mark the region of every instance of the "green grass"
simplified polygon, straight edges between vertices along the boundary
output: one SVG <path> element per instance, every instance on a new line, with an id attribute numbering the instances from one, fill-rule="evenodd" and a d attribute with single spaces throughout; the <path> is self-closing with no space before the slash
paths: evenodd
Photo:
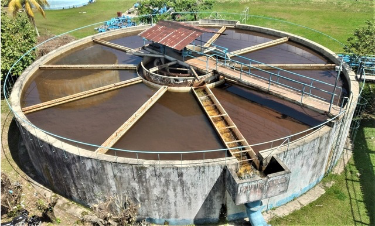
<path id="1" fill-rule="evenodd" d="M 1 114 L 7 114 L 9 111 L 9 107 L 6 101 L 7 100 L 1 100 Z"/>
<path id="2" fill-rule="evenodd" d="M 345 44 L 348 37 L 352 35 L 354 29 L 365 25 L 365 20 L 370 20 L 374 18 L 374 1 L 364 0 L 360 0 L 356 1 L 352 0 L 265 0 L 244 0 L 242 1 L 236 0 L 230 1 L 221 1 L 215 4 L 214 11 L 220 12 L 237 13 L 242 13 L 248 6 L 251 15 L 255 15 L 275 18 L 280 20 L 294 23 L 318 30 L 335 38 Z M 247 22 L 251 24 L 279 29 L 308 38 L 319 43 L 336 52 L 343 52 L 342 48 L 339 44 L 334 42 L 322 35 L 297 26 L 271 20 L 250 17 Z M 224 18 L 241 19 L 237 16 L 221 14 Z"/>
<path id="3" fill-rule="evenodd" d="M 327 189 L 325 194 L 307 206 L 285 217 L 274 219 L 269 223 L 274 226 L 289 225 L 375 225 L 375 157 L 375 118 L 362 121 L 355 140 L 355 146 L 353 152 L 353 157 L 349 162 L 344 171 L 341 175 L 330 175 L 323 179 L 323 183 L 331 181 L 335 182 L 332 187 Z"/>
<path id="4" fill-rule="evenodd" d="M 44 18 L 39 14 L 35 13 L 36 15 L 35 17 L 37 26 L 41 35 L 46 34 L 53 34 L 57 35 L 68 31 L 88 25 L 108 20 L 112 18 L 117 16 L 117 12 L 124 12 L 130 8 L 136 2 L 135 0 L 129 1 L 101 0 L 97 0 L 95 3 L 85 6 L 77 8 L 61 10 L 46 10 L 46 18 Z M 98 33 L 93 28 L 100 26 L 98 25 L 87 28 L 83 29 L 79 31 L 74 32 L 70 34 L 77 38 L 81 38 Z"/>

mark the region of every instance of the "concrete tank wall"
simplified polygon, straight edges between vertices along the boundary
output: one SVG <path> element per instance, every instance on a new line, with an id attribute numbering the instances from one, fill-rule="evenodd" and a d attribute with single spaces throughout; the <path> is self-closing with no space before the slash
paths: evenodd
<path id="1" fill-rule="evenodd" d="M 146 218 L 150 221 L 161 224 L 166 220 L 171 224 L 185 224 L 215 222 L 219 219 L 221 204 L 225 203 L 224 169 L 226 165 L 224 161 L 218 164 L 194 164 L 190 166 L 178 166 L 176 161 L 173 165 L 160 165 L 156 162 L 139 164 L 130 164 L 122 162 L 113 162 L 114 158 L 107 160 L 100 158 L 81 157 L 75 153 L 71 153 L 61 148 L 58 141 L 54 146 L 46 143 L 42 143 L 32 134 L 22 129 L 25 134 L 21 133 L 31 159 L 38 173 L 52 190 L 82 204 L 90 206 L 116 194 L 128 195 L 135 204 L 140 204 L 139 213 L 139 218 Z M 228 160 L 227 164 L 235 164 L 235 161 Z"/>
<path id="2" fill-rule="evenodd" d="M 237 159 L 233 158 L 211 161 L 153 161 L 137 160 L 99 154 L 73 146 L 34 128 L 26 122 L 26 118 L 23 114 L 20 107 L 20 94 L 23 86 L 40 65 L 70 48 L 78 46 L 82 43 L 90 42 L 91 37 L 73 43 L 45 56 L 28 68 L 15 84 L 11 97 L 11 103 L 25 144 L 31 159 L 39 175 L 51 189 L 73 200 L 85 205 L 92 205 L 110 195 L 119 194 L 127 195 L 137 204 L 141 205 L 139 213 L 140 218 L 147 218 L 151 221 L 162 224 L 166 220 L 171 224 L 186 224 L 210 222 L 218 222 L 221 210 L 227 209 L 227 219 L 232 220 L 245 217 L 244 205 L 236 206 L 225 189 L 225 176 L 227 167 L 235 167 Z M 286 193 L 263 201 L 264 208 L 272 208 L 283 204 L 302 194 L 311 188 L 322 179 L 326 172 L 334 165 L 341 154 L 348 133 L 351 120 L 357 101 L 358 85 L 354 78 L 354 74 L 348 70 L 344 70 L 345 76 L 351 83 L 352 98 L 346 112 L 337 119 L 302 138 L 276 150 L 265 150 L 260 153 L 265 157 L 271 152 L 279 157 L 291 171 L 290 184 Z M 319 51 L 334 62 L 338 62 L 335 55 L 323 47 L 319 46 L 314 50 Z M 296 36 L 295 41 L 301 40 L 306 44 L 307 40 Z M 262 33 L 268 30 L 272 30 L 263 28 Z M 309 42 L 312 48 L 315 43 Z M 119 34 L 119 30 L 111 34 Z M 110 36 L 109 32 L 104 36 Z"/>

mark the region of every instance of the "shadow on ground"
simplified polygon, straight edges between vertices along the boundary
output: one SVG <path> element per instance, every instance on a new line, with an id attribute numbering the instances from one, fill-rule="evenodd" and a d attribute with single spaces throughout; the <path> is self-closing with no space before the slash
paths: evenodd
<path id="1" fill-rule="evenodd" d="M 357 176 L 359 177 L 359 181 L 353 181 L 351 174 L 354 173 L 350 170 L 346 170 L 346 182 L 348 191 L 350 195 L 351 209 L 353 217 L 353 222 L 357 225 L 375 225 L 375 197 L 374 193 L 375 189 L 375 171 L 374 173 L 375 162 L 371 158 L 375 159 L 374 157 L 375 153 L 374 147 L 370 147 L 369 144 L 371 139 L 375 139 L 375 134 L 374 130 L 375 126 L 375 119 L 370 119 L 361 121 L 361 125 L 358 129 L 354 144 L 353 156 L 355 165 L 358 170 Z M 357 183 L 360 182 L 361 191 L 353 191 L 353 183 Z M 369 224 L 362 221 L 363 215 L 364 214 L 368 214 L 370 220 Z M 356 195 L 357 192 L 362 192 L 363 196 L 363 200 L 357 198 Z M 362 212 L 359 207 L 360 205 L 364 205 L 367 211 L 366 213 Z M 372 128 L 370 133 L 369 128 Z"/>

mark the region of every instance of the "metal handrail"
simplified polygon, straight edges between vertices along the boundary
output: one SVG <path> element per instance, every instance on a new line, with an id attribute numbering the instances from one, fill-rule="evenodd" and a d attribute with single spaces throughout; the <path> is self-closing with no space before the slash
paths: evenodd
<path id="1" fill-rule="evenodd" d="M 266 66 L 272 68 L 276 70 L 281 71 L 304 78 L 308 79 L 311 81 L 315 81 L 328 86 L 334 87 L 335 86 L 331 84 L 320 80 L 303 75 L 298 73 L 287 70 L 271 65 L 255 60 L 239 55 L 235 54 L 237 55 L 232 55 L 247 60 L 250 62 L 250 64 L 246 64 L 242 62 L 230 59 L 227 60 L 232 61 L 233 61 L 242 65 L 248 66 L 254 68 L 255 68 L 258 70 L 263 70 L 253 66 L 251 66 L 251 61 L 252 62 Z M 224 54 L 229 50 L 225 47 L 224 47 L 214 44 L 211 45 L 214 46 L 220 49 L 224 49 Z M 335 87 L 338 89 L 343 89 L 340 87 Z M 222 57 L 224 56 L 220 55 L 218 56 L 222 56 Z M 217 50 L 212 50 L 215 51 Z M 220 53 L 223 51 L 219 52 Z"/>
<path id="2" fill-rule="evenodd" d="M 225 61 L 230 61 L 238 64 L 248 66 L 255 69 L 266 73 L 270 75 L 268 79 L 264 77 L 258 75 L 249 71 L 245 71 L 241 69 L 241 72 L 243 72 L 246 74 L 251 75 L 260 79 L 264 80 L 269 81 L 269 85 L 271 84 L 271 80 L 274 83 L 279 85 L 296 91 L 301 92 L 302 98 L 305 93 L 304 90 L 305 86 L 310 88 L 310 92 L 308 92 L 309 96 L 312 96 L 318 99 L 326 101 L 330 101 L 329 100 L 313 94 L 311 94 L 311 89 L 317 90 L 331 95 L 335 97 L 340 95 L 320 88 L 313 86 L 311 82 L 310 84 L 302 82 L 283 76 L 278 73 L 271 72 L 266 70 L 262 69 L 249 65 L 245 64 L 241 62 L 235 60 L 229 59 Z M 281 83 L 279 81 L 279 78 L 298 84 L 303 85 L 304 89 L 298 89 L 294 87 Z M 218 57 L 222 57 L 222 55 L 216 54 L 207 54 L 202 52 L 191 50 L 192 51 L 207 57 L 212 57 L 216 56 L 216 60 L 217 58 Z M 276 76 L 278 79 L 277 81 L 272 80 L 271 78 L 272 75 Z M 318 81 L 324 84 L 326 83 L 319 80 L 314 79 L 314 81 Z M 219 63 L 225 66 L 229 65 L 224 63 L 223 63 Z M 236 68 L 233 66 L 228 66 L 231 68 Z M 188 56 L 194 57 L 196 57 L 192 55 Z M 340 87 L 336 89 L 343 89 Z M 285 71 L 287 70 L 279 69 Z M 240 80 L 241 78 L 241 73 L 240 75 Z M 304 76 L 306 78 L 310 78 L 305 76 Z M 218 60 L 215 61 L 219 62 Z M 329 85 L 332 86 L 332 84 Z"/>

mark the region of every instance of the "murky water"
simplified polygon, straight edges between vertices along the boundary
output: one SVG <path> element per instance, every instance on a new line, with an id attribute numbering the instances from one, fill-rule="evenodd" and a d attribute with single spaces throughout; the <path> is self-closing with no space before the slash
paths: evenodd
<path id="1" fill-rule="evenodd" d="M 268 64 L 324 64 L 329 63 L 328 60 L 319 55 L 313 51 L 302 46 L 291 42 L 286 43 L 266 48 L 245 54 L 242 54 L 241 56 L 259 61 Z M 248 63 L 247 61 L 239 57 L 233 57 L 233 59 L 246 63 Z"/>
<path id="2" fill-rule="evenodd" d="M 100 145 L 115 131 L 146 101 L 153 95 L 156 91 L 141 83 L 116 90 L 108 92 L 111 98 L 107 98 L 105 95 L 101 94 L 75 101 L 78 104 L 72 107 L 67 107 L 68 103 L 39 111 L 27 114 L 27 118 L 35 125 L 40 128 L 61 136 L 83 142 Z M 82 147 L 95 151 L 95 147 L 84 146 Z M 105 101 L 98 102 L 95 98 L 105 98 Z M 82 107 L 75 107 L 80 104 Z"/>
<path id="3" fill-rule="evenodd" d="M 216 45 L 227 48 L 229 52 L 245 48 L 251 46 L 270 41 L 276 38 L 272 36 L 259 33 L 250 31 L 238 30 L 230 29 L 226 29 L 226 31 L 213 43 Z"/>
<path id="4" fill-rule="evenodd" d="M 256 144 L 285 137 L 305 130 L 320 123 L 326 119 L 325 116 L 279 99 L 267 94 L 263 94 L 243 88 L 241 86 L 226 84 L 225 87 L 212 89 L 215 95 L 239 129 L 250 145 Z M 259 149 L 254 146 L 255 151 Z M 276 111 L 272 109 L 278 109 Z"/>
<path id="5" fill-rule="evenodd" d="M 139 32 L 133 32 L 135 33 L 125 34 L 128 35 L 124 37 L 123 35 L 116 36 L 114 37 L 108 38 L 108 41 L 113 43 L 125 46 L 131 48 L 135 48 L 133 49 L 139 48 L 146 44 L 150 43 L 148 40 L 144 41 L 144 39 L 142 37 L 138 36 Z"/>
<path id="6" fill-rule="evenodd" d="M 137 77 L 136 70 L 39 70 L 34 75 L 35 79 L 30 83 L 26 85 L 22 94 L 21 106 L 25 107 L 54 99 L 81 92 L 107 85 L 126 80 Z"/>
<path id="7" fill-rule="evenodd" d="M 153 151 L 165 151 L 169 152 L 178 151 L 182 151 L 187 152 L 197 150 L 208 150 L 225 148 L 210 123 L 203 111 L 194 97 L 192 93 L 177 93 L 167 92 L 156 103 L 122 138 L 115 146 L 115 148 L 123 148 L 132 150 Z M 186 154 L 182 156 L 184 160 L 191 159 L 200 159 L 207 158 L 224 157 L 224 152 L 218 152 L 214 153 L 198 154 Z M 180 160 L 182 155 L 167 154 L 160 154 L 159 158 L 164 160 L 169 159 Z M 141 154 L 138 158 L 154 159 L 158 159 L 157 155 L 153 155 Z M 117 155 L 122 156 L 137 157 L 133 154 L 128 154 L 117 152 Z"/>
<path id="8" fill-rule="evenodd" d="M 75 65 L 82 64 L 139 64 L 143 58 L 137 56 L 131 55 L 119 50 L 118 50 L 98 44 L 87 44 L 79 48 L 65 53 L 55 59 L 47 63 L 49 64 L 62 65 L 67 64 L 71 64 Z"/>

